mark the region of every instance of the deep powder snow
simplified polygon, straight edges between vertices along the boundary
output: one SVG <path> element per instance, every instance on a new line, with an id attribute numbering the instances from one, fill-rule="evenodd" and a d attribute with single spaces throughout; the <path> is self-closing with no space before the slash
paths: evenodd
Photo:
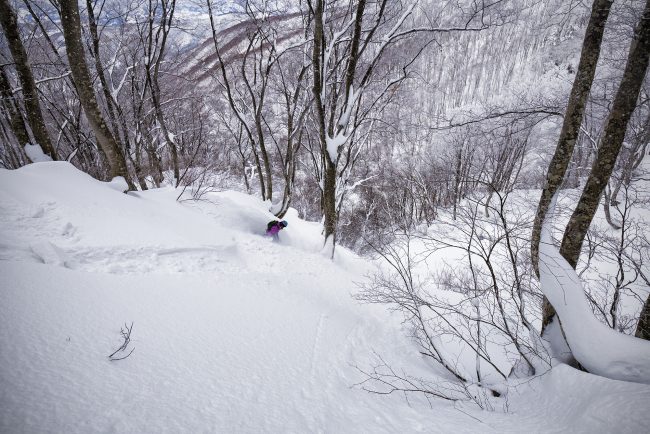
<path id="1" fill-rule="evenodd" d="M 135 432 L 333 432 L 452 432 L 456 433 L 553 432 L 644 432 L 650 424 L 650 386 L 610 380 L 559 365 L 545 375 L 512 384 L 506 398 L 495 398 L 495 412 L 482 411 L 472 404 L 420 399 L 396 394 L 383 396 L 366 393 L 353 385 L 364 379 L 357 368 L 370 370 L 378 353 L 400 371 L 434 376 L 398 320 L 378 306 L 359 305 L 351 296 L 373 265 L 340 247 L 334 262 L 320 254 L 321 241 L 318 224 L 301 221 L 293 210 L 288 215 L 289 227 L 280 234 L 281 243 L 274 243 L 262 234 L 271 217 L 261 200 L 235 192 L 213 193 L 204 202 L 176 202 L 177 193 L 171 188 L 124 194 L 114 185 L 97 181 L 64 162 L 42 162 L 13 171 L 0 171 L 0 432 Z M 133 321 L 132 353 L 128 359 L 112 363 L 107 356 L 120 345 L 120 327 Z"/>

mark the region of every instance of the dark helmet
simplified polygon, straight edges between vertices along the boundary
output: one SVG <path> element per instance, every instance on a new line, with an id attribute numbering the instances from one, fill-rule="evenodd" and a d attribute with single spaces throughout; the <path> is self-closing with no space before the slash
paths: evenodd
<path id="1" fill-rule="evenodd" d="M 286 227 L 288 226 L 288 222 L 286 220 L 282 220 L 280 223 L 280 224 L 282 227 Z"/>

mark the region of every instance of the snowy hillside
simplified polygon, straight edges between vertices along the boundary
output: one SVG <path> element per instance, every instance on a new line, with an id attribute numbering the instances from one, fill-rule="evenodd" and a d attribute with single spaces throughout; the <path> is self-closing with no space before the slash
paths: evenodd
<path id="1" fill-rule="evenodd" d="M 491 399 L 494 411 L 483 411 L 470 402 L 452 402 L 396 393 L 382 396 L 354 387 L 381 358 L 395 369 L 436 381 L 444 380 L 406 339 L 397 317 L 376 306 L 361 305 L 350 296 L 374 265 L 339 247 L 334 263 L 320 254 L 319 224 L 299 220 L 292 209 L 287 218 L 289 225 L 276 244 L 260 234 L 272 216 L 259 199 L 235 192 L 211 193 L 202 202 L 176 202 L 177 192 L 170 188 L 123 194 L 118 182 L 103 184 L 64 162 L 34 163 L 14 171 L 0 170 L 0 401 L 0 432 L 138 432 L 296 432 L 454 432 L 481 433 L 528 432 L 641 433 L 650 423 L 648 386 L 604 379 L 560 365 L 543 376 L 504 386 L 505 396 Z M 121 345 L 120 328 L 133 324 L 128 358 L 111 362 L 107 356 Z"/>

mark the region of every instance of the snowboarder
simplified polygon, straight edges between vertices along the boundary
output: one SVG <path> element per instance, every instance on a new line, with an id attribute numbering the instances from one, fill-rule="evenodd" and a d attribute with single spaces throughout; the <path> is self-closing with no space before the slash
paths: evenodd
<path id="1" fill-rule="evenodd" d="M 288 225 L 287 221 L 283 220 L 282 221 L 274 220 L 267 224 L 267 229 L 266 234 L 272 236 L 274 241 L 279 241 L 279 232 L 284 228 L 288 226 Z"/>

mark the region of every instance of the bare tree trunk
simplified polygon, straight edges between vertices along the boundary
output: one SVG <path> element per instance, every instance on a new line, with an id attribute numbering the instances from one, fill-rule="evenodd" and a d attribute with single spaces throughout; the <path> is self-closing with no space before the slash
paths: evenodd
<path id="1" fill-rule="evenodd" d="M 288 210 L 292 200 L 296 168 L 296 151 L 300 143 L 302 133 L 299 134 L 298 143 L 296 145 L 292 136 L 293 126 L 293 117 L 288 106 L 288 116 L 287 129 L 288 133 L 287 144 L 287 149 L 284 162 L 283 173 L 285 180 L 285 185 L 281 204 L 280 208 L 276 214 L 276 217 L 281 218 L 285 215 Z"/>
<path id="2" fill-rule="evenodd" d="M 97 139 L 107 158 L 113 177 L 120 176 L 126 180 L 129 190 L 136 190 L 130 178 L 124 156 L 118 145 L 107 126 L 97 103 L 85 58 L 84 48 L 81 39 L 81 27 L 77 0 L 60 0 L 61 18 L 66 48 L 72 75 L 78 91 L 79 98 L 87 119 Z"/>
<path id="3" fill-rule="evenodd" d="M 160 157 L 157 152 L 153 137 L 151 135 L 149 123 L 142 123 L 139 127 L 144 142 L 143 146 L 147 155 L 151 173 L 154 184 L 158 189 L 160 187 L 164 179 L 163 169 Z"/>
<path id="4" fill-rule="evenodd" d="M 243 127 L 240 123 L 236 132 L 226 123 L 226 127 L 230 132 L 234 139 L 237 144 L 237 151 L 240 157 L 241 167 L 242 171 L 242 175 L 244 182 L 247 194 L 251 194 L 251 187 L 248 174 L 247 173 L 247 166 L 248 158 L 245 153 L 244 146 Z"/>
<path id="5" fill-rule="evenodd" d="M 147 117 L 143 113 L 144 105 L 146 97 L 146 83 L 142 88 L 138 85 L 138 81 L 134 73 L 130 77 L 132 100 L 131 98 L 132 112 L 134 117 L 136 144 L 136 160 L 134 164 L 139 183 L 146 186 L 146 175 L 144 174 L 143 163 L 141 159 L 143 148 L 146 153 L 149 167 L 148 173 L 151 174 L 155 186 L 159 188 L 163 180 L 163 176 L 162 167 L 151 136 L 150 126 L 147 122 Z M 143 190 L 148 189 L 143 186 Z"/>
<path id="6" fill-rule="evenodd" d="M 321 96 L 324 84 L 323 72 L 325 67 L 323 63 L 322 51 L 324 43 L 323 14 L 324 0 L 317 0 L 314 12 L 314 39 L 312 57 L 314 85 L 312 89 L 314 96 L 316 108 L 316 114 L 323 167 L 323 186 L 321 204 L 324 221 L 324 230 L 325 244 L 331 241 L 332 248 L 331 255 L 333 257 L 336 240 L 337 215 L 336 208 L 336 162 L 332 160 L 327 148 L 326 134 L 325 107 Z"/>
<path id="7" fill-rule="evenodd" d="M 608 186 L 604 193 L 604 212 L 606 220 L 611 227 L 617 230 L 621 229 L 621 225 L 620 225 L 612 219 L 611 214 L 610 207 L 613 201 L 611 192 Z"/>
<path id="8" fill-rule="evenodd" d="M 461 172 L 463 154 L 463 150 L 464 144 L 463 144 L 456 154 L 456 165 L 454 174 L 453 195 L 453 212 L 452 217 L 455 221 L 457 217 L 457 206 L 460 200 L 461 178 L 462 177 Z"/>
<path id="9" fill-rule="evenodd" d="M 55 160 L 57 159 L 56 151 L 51 143 L 43 118 L 39 101 L 38 92 L 30 66 L 27 54 L 22 43 L 18 29 L 17 16 L 9 4 L 9 0 L 0 0 L 0 22 L 4 30 L 7 42 L 11 52 L 22 88 L 27 118 L 29 124 L 36 142 L 48 156 Z"/>
<path id="10" fill-rule="evenodd" d="M 265 185 L 265 200 L 273 201 L 273 184 L 272 179 L 271 164 L 265 142 L 262 124 L 261 113 L 262 104 L 260 100 L 259 112 L 255 116 L 255 121 L 256 129 L 258 132 L 258 142 L 264 170 L 264 176 L 266 180 Z M 262 177 L 262 173 L 260 173 L 260 177 Z"/>
<path id="11" fill-rule="evenodd" d="M 322 161 L 324 165 L 323 172 L 325 178 L 329 161 L 329 166 L 334 166 L 326 152 L 322 152 L 326 142 L 326 131 L 324 107 L 322 99 L 323 80 L 322 55 L 322 49 L 324 44 L 323 23 L 323 0 L 316 0 L 314 11 L 314 38 L 312 55 L 313 77 L 313 85 L 312 90 L 315 101 L 317 127 Z M 325 214 L 325 179 L 323 179 L 323 190 L 321 198 L 321 207 L 323 210 L 326 223 L 328 218 Z M 325 227 L 325 238 L 334 233 L 335 223 L 329 230 Z"/>
<path id="12" fill-rule="evenodd" d="M 561 185 L 572 155 L 575 144 L 578 137 L 587 99 L 589 95 L 599 56 L 604 29 L 613 0 L 595 0 L 584 39 L 580 60 L 571 92 L 563 125 L 556 149 L 549 166 L 546 181 L 536 213 L 531 240 L 531 257 L 536 274 L 539 274 L 538 264 L 541 227 L 553 197 Z M 556 313 L 546 298 L 544 298 L 542 316 L 542 332 Z"/>
<path id="13" fill-rule="evenodd" d="M 321 150 L 323 181 L 321 204 L 323 213 L 325 243 L 328 247 L 331 243 L 331 256 L 333 257 L 336 240 L 336 231 L 338 219 L 337 192 L 337 179 L 339 175 L 337 168 L 341 156 L 339 148 L 336 156 L 331 155 L 326 139 L 327 135 L 341 134 L 348 128 L 353 105 L 357 102 L 351 99 L 353 84 L 356 75 L 359 56 L 365 46 L 361 47 L 362 23 L 366 4 L 366 0 L 359 0 L 356 6 L 353 30 L 348 49 L 345 54 L 347 61 L 345 70 L 340 73 L 345 76 L 345 84 L 338 84 L 336 80 L 332 83 L 330 113 L 327 123 L 325 117 L 326 103 L 322 97 L 326 82 L 327 60 L 322 57 L 325 44 L 324 23 L 324 8 L 326 3 L 322 0 L 318 0 L 314 9 L 314 44 L 312 58 L 314 80 L 313 91 L 315 100 Z M 373 67 L 369 66 L 361 81 L 360 88 L 370 75 Z M 337 118 L 338 104 L 342 104 L 341 109 L 341 116 Z M 379 15 L 383 14 L 385 2 L 380 6 Z M 374 30 L 373 29 L 367 39 L 366 44 Z M 348 150 L 352 149 L 348 144 Z"/>
<path id="14" fill-rule="evenodd" d="M 142 145 L 140 140 L 135 143 L 135 158 L 132 162 L 135 170 L 135 175 L 141 190 L 148 190 L 148 188 L 142 167 Z"/>
<path id="15" fill-rule="evenodd" d="M 155 78 L 151 85 L 152 102 L 154 106 L 155 112 L 164 140 L 169 148 L 172 159 L 172 166 L 175 182 L 175 186 L 178 187 L 180 180 L 180 173 L 177 147 L 175 141 L 169 133 L 160 101 L 160 93 L 157 82 L 157 78 Z"/>
<path id="16" fill-rule="evenodd" d="M 159 156 L 155 148 L 152 144 L 147 144 L 145 147 L 148 157 L 149 163 L 151 168 L 154 185 L 158 188 L 160 187 L 164 179 L 162 164 Z"/>
<path id="17" fill-rule="evenodd" d="M 226 69 L 225 63 L 222 57 L 219 45 L 219 41 L 213 14 L 211 0 L 207 0 L 208 11 L 211 27 L 213 43 L 215 48 L 215 52 L 219 61 L 219 65 L 223 82 L 223 87 L 225 88 L 228 102 L 234 114 L 235 114 L 246 133 L 247 138 L 251 145 L 251 148 L 259 176 L 261 191 L 263 200 L 269 199 L 267 196 L 267 191 L 264 174 L 256 146 L 256 142 L 251 129 L 238 108 L 237 108 Z"/>
<path id="18" fill-rule="evenodd" d="M 350 102 L 349 100 L 351 88 L 354 81 L 357 64 L 359 56 L 359 48 L 361 36 L 363 16 L 366 4 L 366 0 L 359 0 L 356 11 L 354 31 L 351 43 L 350 53 L 346 70 L 345 91 L 345 99 L 344 106 L 347 106 Z"/>
<path id="19" fill-rule="evenodd" d="M 608 182 L 614 168 L 625 137 L 628 123 L 635 108 L 650 59 L 650 0 L 646 0 L 643 15 L 636 27 L 623 77 L 612 106 L 604 131 L 603 138 L 582 194 L 565 230 L 560 252 L 574 269 L 579 257 L 583 241 L 600 201 L 603 192 Z"/>
<path id="20" fill-rule="evenodd" d="M 123 149 L 128 149 L 127 143 L 123 143 L 120 137 L 120 133 L 115 112 L 115 108 L 116 104 L 109 89 L 103 64 L 101 58 L 99 45 L 100 41 L 92 1 L 86 0 L 87 14 L 88 15 L 89 27 L 92 43 L 92 54 L 94 58 L 95 68 L 97 72 L 106 104 L 107 112 L 114 137 Z"/>
<path id="21" fill-rule="evenodd" d="M 158 30 L 154 39 L 153 32 L 153 24 L 155 16 L 152 13 L 149 17 L 149 53 L 149 57 L 146 70 L 151 92 L 155 115 L 157 119 L 164 139 L 170 150 L 175 181 L 175 186 L 178 187 L 180 180 L 180 174 L 178 152 L 175 140 L 169 133 L 162 108 L 160 88 L 158 80 L 161 62 L 163 61 L 167 41 L 174 15 L 176 0 L 165 0 L 161 2 L 162 7 L 161 26 Z M 152 66 L 151 62 L 155 54 L 155 60 Z M 152 45 L 154 43 L 159 44 L 159 48 Z M 160 49 L 156 56 L 155 49 Z"/>
<path id="22" fill-rule="evenodd" d="M 259 151 L 262 159 L 264 173 L 260 167 L 260 180 L 265 179 L 261 184 L 263 191 L 263 198 L 272 202 L 273 198 L 273 183 L 270 160 L 265 141 L 265 132 L 263 127 L 262 114 L 267 86 L 270 73 L 273 63 L 269 57 L 266 68 L 263 67 L 262 58 L 263 43 L 264 41 L 262 35 L 253 34 L 241 64 L 241 76 L 250 96 L 253 114 L 253 118 Z M 254 56 L 253 61 L 253 66 L 254 72 L 252 85 L 247 75 L 246 65 L 248 57 L 254 49 L 253 44 L 259 35 L 260 45 L 260 58 L 259 65 L 256 65 L 256 60 Z M 260 82 L 257 86 L 257 93 L 253 88 L 259 79 Z"/>
<path id="23" fill-rule="evenodd" d="M 620 225 L 612 220 L 610 210 L 610 206 L 616 206 L 618 202 L 617 198 L 620 191 L 621 187 L 630 185 L 634 171 L 638 168 L 645 156 L 646 150 L 650 141 L 650 111 L 643 121 L 641 130 L 632 141 L 632 144 L 624 161 L 619 158 L 617 165 L 621 167 L 620 176 L 613 178 L 613 187 L 611 181 L 605 191 L 604 209 L 607 222 L 615 229 L 620 229 Z"/>
<path id="24" fill-rule="evenodd" d="M 12 95 L 9 81 L 4 69 L 0 68 L 0 94 L 3 104 L 5 107 L 10 119 L 11 129 L 18 141 L 18 145 L 22 147 L 23 146 L 30 141 L 28 132 L 22 116 L 20 114 L 20 109 L 17 102 Z"/>
<path id="25" fill-rule="evenodd" d="M 20 150 L 11 145 L 11 139 L 10 134 L 6 126 L 5 120 L 9 120 L 3 112 L 2 119 L 0 117 L 0 142 L 7 144 L 3 147 L 0 147 L 0 167 L 7 169 L 13 169 L 18 168 L 24 165 L 26 161 L 26 157 L 23 152 L 19 152 Z"/>
<path id="26" fill-rule="evenodd" d="M 635 334 L 636 337 L 647 340 L 650 340 L 650 293 L 645 302 L 640 315 Z"/>

